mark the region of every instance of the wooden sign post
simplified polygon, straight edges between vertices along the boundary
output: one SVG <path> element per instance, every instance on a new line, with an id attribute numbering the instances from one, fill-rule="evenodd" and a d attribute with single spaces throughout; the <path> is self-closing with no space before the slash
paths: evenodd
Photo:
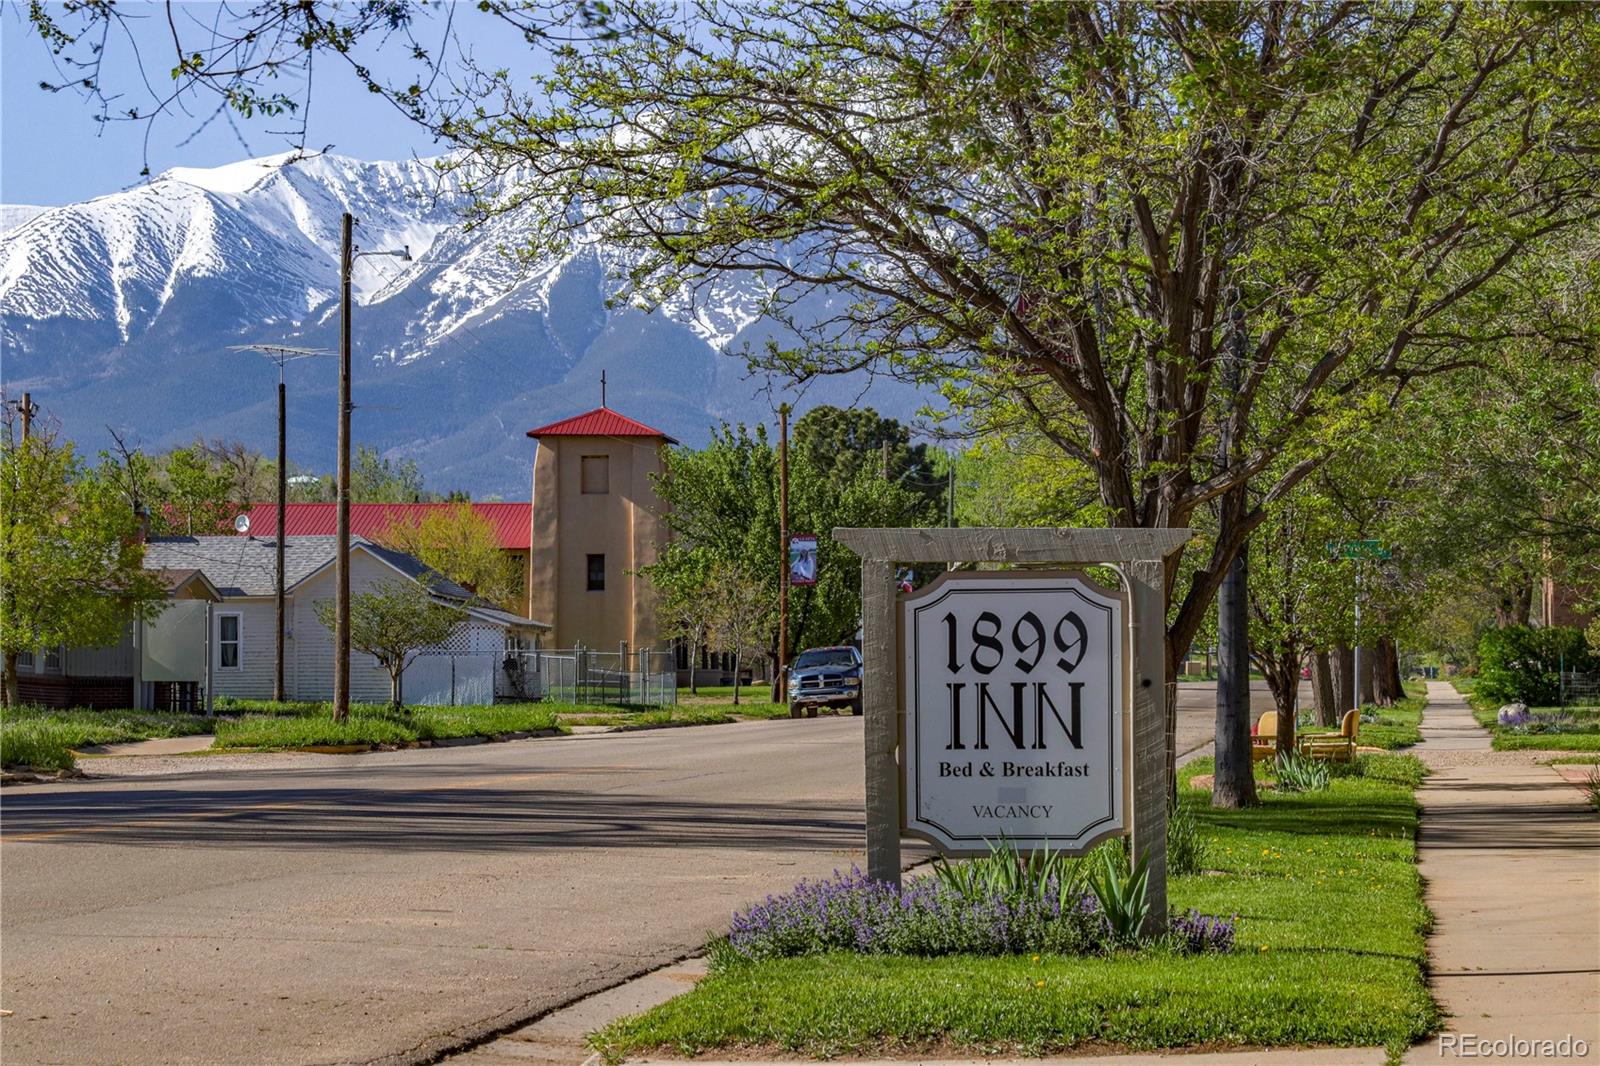
<path id="1" fill-rule="evenodd" d="M 1164 930 L 1167 916 L 1165 835 L 1168 791 L 1165 665 L 1165 561 L 1191 537 L 1188 530 L 1002 528 L 838 529 L 831 535 L 861 557 L 868 876 L 900 884 L 902 831 L 928 839 L 948 855 L 978 851 L 972 836 L 1014 837 L 1025 847 L 1044 840 L 1079 853 L 1106 836 L 1130 834 L 1133 852 L 1149 863 L 1147 934 Z M 899 598 L 894 580 L 898 563 L 1017 563 L 1027 567 L 1110 565 L 1123 576 L 1128 610 L 1079 576 L 1016 570 L 954 576 L 941 587 Z M 979 699 L 977 685 L 992 676 L 1006 687 L 983 691 L 988 702 L 971 717 L 972 738 L 940 737 L 953 758 L 932 759 L 930 741 L 920 739 L 920 763 L 904 738 L 918 739 L 902 696 L 902 672 L 909 678 L 906 687 L 952 724 L 959 720 L 955 698 Z M 908 609 L 915 631 L 902 633 L 901 603 L 949 595 L 965 579 L 976 596 L 965 607 L 923 617 Z M 1043 730 L 1068 737 L 1094 787 L 1075 781 L 1077 762 L 1053 755 Z M 990 806 L 960 810 L 968 773 L 989 778 Z M 1007 756 L 972 747 L 984 711 Z M 1050 606 L 1032 609 L 1014 596 L 1031 588 Z M 999 792 L 1007 765 L 1021 784 L 1007 784 L 1009 802 Z M 1108 719 L 1120 727 L 1131 715 L 1131 727 L 1120 738 L 1108 735 Z M 937 647 L 928 625 L 946 627 L 948 643 Z M 903 806 L 902 778 L 922 788 Z M 1106 679 L 1094 667 L 1115 662 L 1119 676 Z M 919 668 L 918 661 L 936 653 L 943 663 Z M 1073 718 L 1074 695 L 1082 713 Z"/>

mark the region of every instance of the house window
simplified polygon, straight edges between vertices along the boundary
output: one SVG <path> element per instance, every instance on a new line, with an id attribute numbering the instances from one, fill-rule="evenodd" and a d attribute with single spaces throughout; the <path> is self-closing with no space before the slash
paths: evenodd
<path id="1" fill-rule="evenodd" d="M 217 614 L 217 666 L 222 669 L 240 669 L 242 637 L 241 617 L 238 613 Z"/>
<path id="2" fill-rule="evenodd" d="M 24 651 L 19 653 L 17 661 L 17 669 L 20 671 L 25 669 L 31 672 L 35 670 L 35 657 L 33 651 Z"/>
<path id="3" fill-rule="evenodd" d="M 587 559 L 587 591 L 605 591 L 605 554 L 588 554 Z"/>
<path id="4" fill-rule="evenodd" d="M 609 457 L 605 455 L 581 456 L 580 462 L 581 482 L 581 494 L 605 494 L 609 492 Z"/>
<path id="5" fill-rule="evenodd" d="M 61 673 L 61 648 L 50 648 L 43 651 L 41 672 L 48 673 Z"/>

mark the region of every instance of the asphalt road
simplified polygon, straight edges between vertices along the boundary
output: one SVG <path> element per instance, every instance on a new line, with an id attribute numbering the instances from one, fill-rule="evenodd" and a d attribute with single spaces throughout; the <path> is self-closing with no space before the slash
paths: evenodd
<path id="1" fill-rule="evenodd" d="M 0 817 L 0 990 L 12 1015 L 0 1022 L 0 1055 L 11 1064 L 414 1062 L 694 951 L 739 905 L 863 860 L 861 720 L 826 717 L 356 756 L 201 757 L 182 761 L 183 772 L 7 789 Z M 1189 750 L 1210 736 L 1209 688 L 1182 686 L 1178 749 Z"/>

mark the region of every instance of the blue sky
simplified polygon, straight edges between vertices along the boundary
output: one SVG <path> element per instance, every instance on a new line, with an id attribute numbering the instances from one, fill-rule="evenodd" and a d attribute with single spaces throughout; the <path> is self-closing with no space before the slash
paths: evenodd
<path id="1" fill-rule="evenodd" d="M 62 82 L 62 72 L 27 22 L 25 5 L 13 0 L 0 0 L 0 202 L 51 205 L 80 201 L 138 184 L 145 156 L 147 127 L 142 122 L 97 123 L 97 106 L 75 92 L 43 92 L 39 81 Z M 440 150 L 428 135 L 379 98 L 367 92 L 341 63 L 329 58 L 318 62 L 306 145 L 365 159 L 396 159 L 437 154 Z M 165 115 L 149 130 L 148 155 L 152 176 L 174 166 L 212 166 L 291 148 L 283 119 L 249 119 L 212 114 L 216 104 L 202 101 L 192 114 Z M 454 27 L 479 58 L 510 66 L 531 66 L 533 53 L 508 28 L 478 13 L 474 2 L 458 5 Z M 162 4 L 125 0 L 117 6 L 126 13 L 152 86 L 164 89 L 174 60 Z M 147 107 L 150 100 L 126 36 L 114 36 L 108 44 L 104 85 L 126 92 L 126 104 Z M 214 3 L 179 3 L 179 16 L 200 23 L 216 12 Z M 437 15 L 434 23 L 417 26 L 418 39 L 438 41 L 445 21 Z"/>

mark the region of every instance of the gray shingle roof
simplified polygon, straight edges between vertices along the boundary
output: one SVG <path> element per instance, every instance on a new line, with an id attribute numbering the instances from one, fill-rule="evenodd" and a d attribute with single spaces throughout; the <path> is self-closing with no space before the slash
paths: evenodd
<path id="1" fill-rule="evenodd" d="M 197 537 L 153 537 L 148 540 L 143 564 L 145 569 L 200 569 L 224 596 L 271 596 L 275 591 L 276 543 L 274 539 L 233 536 L 201 536 Z M 285 587 L 291 587 L 333 559 L 337 539 L 332 536 L 289 537 L 285 543 Z"/>
<path id="2" fill-rule="evenodd" d="M 153 537 L 147 541 L 143 566 L 147 571 L 200 570 L 224 597 L 271 596 L 275 593 L 276 539 L 230 536 Z M 424 581 L 435 596 L 461 604 L 504 624 L 530 624 L 528 620 L 489 605 L 412 556 L 354 536 L 351 541 L 414 580 Z M 333 561 L 338 538 L 325 535 L 289 536 L 285 542 L 285 588 L 289 589 Z"/>

